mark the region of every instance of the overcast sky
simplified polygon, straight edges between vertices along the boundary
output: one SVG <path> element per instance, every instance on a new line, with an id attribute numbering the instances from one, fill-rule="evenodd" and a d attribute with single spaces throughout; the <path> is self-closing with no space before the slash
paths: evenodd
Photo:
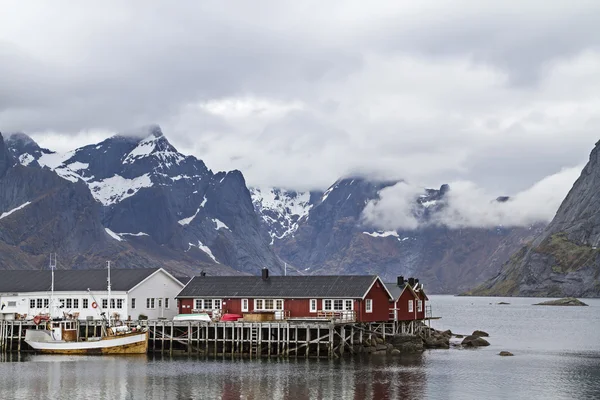
<path id="1" fill-rule="evenodd" d="M 406 180 L 417 186 L 437 186 L 446 182 L 469 182 L 492 196 L 524 192 L 550 175 L 558 193 L 566 193 L 574 178 L 573 169 L 581 167 L 600 135 L 600 1 L 506 1 L 502 2 L 446 1 L 287 1 L 216 2 L 194 1 L 108 1 L 96 2 L 3 0 L 0 13 L 0 132 L 23 131 L 50 149 L 63 150 L 98 141 L 112 133 L 158 122 L 169 139 L 180 151 L 198 156 L 213 170 L 241 169 L 250 185 L 274 185 L 302 189 L 327 187 L 340 176 L 356 172 Z M 567 171 L 564 179 L 555 178 L 560 171 Z"/>

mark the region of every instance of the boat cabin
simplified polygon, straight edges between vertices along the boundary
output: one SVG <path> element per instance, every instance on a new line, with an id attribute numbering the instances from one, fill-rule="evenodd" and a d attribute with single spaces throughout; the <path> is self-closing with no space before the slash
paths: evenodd
<path id="1" fill-rule="evenodd" d="M 58 321 L 48 321 L 47 324 L 48 330 L 51 331 L 52 338 L 57 341 L 74 342 L 78 340 L 77 322 L 74 320 L 60 320 Z"/>

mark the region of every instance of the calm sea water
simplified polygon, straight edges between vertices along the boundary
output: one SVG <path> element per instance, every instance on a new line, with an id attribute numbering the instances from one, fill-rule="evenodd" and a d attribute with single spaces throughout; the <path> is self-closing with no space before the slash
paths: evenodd
<path id="1" fill-rule="evenodd" d="M 437 329 L 449 329 L 457 333 L 469 333 L 479 328 L 490 333 L 491 346 L 473 350 L 452 348 L 448 350 L 430 350 L 418 355 L 397 357 L 376 356 L 338 360 L 209 360 L 193 357 L 172 358 L 157 356 L 102 357 L 25 355 L 4 358 L 0 364 L 0 399 L 371 399 L 600 399 L 600 299 L 585 300 L 591 307 L 544 307 L 531 305 L 541 299 L 517 298 L 481 298 L 442 296 L 432 296 L 433 313 L 443 318 L 431 324 Z M 501 357 L 496 354 L 503 349 L 513 352 L 515 357 Z M 496 305 L 500 301 L 510 301 L 511 305 Z"/>

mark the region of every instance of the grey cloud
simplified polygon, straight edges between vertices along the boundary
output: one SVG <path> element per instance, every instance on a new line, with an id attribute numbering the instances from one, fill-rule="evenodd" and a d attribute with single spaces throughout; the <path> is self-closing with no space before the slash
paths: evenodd
<path id="1" fill-rule="evenodd" d="M 48 147 L 63 146 L 156 122 L 179 150 L 200 156 L 214 170 L 241 169 L 251 185 L 276 185 L 298 189 L 324 188 L 340 176 L 359 172 L 386 179 L 402 179 L 428 186 L 459 180 L 472 181 L 490 193 L 514 194 L 562 168 L 576 165 L 586 158 L 598 133 L 597 76 L 600 71 L 597 28 L 600 24 L 598 2 L 432 2 L 271 2 L 222 4 L 202 2 L 169 3 L 141 1 L 78 5 L 65 1 L 30 3 L 5 1 L 2 13 L 9 17 L 0 27 L 0 131 L 26 131 Z M 244 113 L 235 108 L 236 101 L 252 110 Z"/>
<path id="2" fill-rule="evenodd" d="M 412 230 L 431 225 L 445 226 L 454 229 L 473 227 L 485 228 L 501 226 L 508 227 L 522 226 L 526 227 L 541 222 L 549 222 L 554 216 L 560 204 L 580 173 L 582 166 L 562 170 L 547 177 L 523 191 L 517 193 L 506 202 L 493 201 L 493 195 L 471 182 L 453 182 L 443 201 L 443 207 L 432 214 L 428 221 L 419 220 L 416 205 L 416 198 L 423 193 L 423 189 L 406 183 L 400 183 L 381 191 L 379 200 L 371 201 L 365 208 L 363 215 L 364 220 L 383 230 Z"/>

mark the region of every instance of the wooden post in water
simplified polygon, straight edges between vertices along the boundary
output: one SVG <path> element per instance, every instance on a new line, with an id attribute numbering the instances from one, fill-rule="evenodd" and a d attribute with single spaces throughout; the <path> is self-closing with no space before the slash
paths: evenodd
<path id="1" fill-rule="evenodd" d="M 321 335 L 320 334 L 320 324 L 317 328 L 317 358 L 320 358 L 320 339 Z"/>
<path id="2" fill-rule="evenodd" d="M 290 328 L 289 321 L 288 324 L 286 326 L 286 337 L 285 350 L 285 354 L 289 357 L 290 336 Z"/>
<path id="3" fill-rule="evenodd" d="M 310 341 L 310 327 L 311 326 L 307 325 L 306 332 L 306 345 L 305 358 L 307 358 L 309 357 Z"/>
<path id="4" fill-rule="evenodd" d="M 166 332 L 165 328 L 164 321 L 160 321 L 161 329 L 161 333 L 160 338 L 161 336 L 161 353 L 164 353 L 165 351 L 165 336 Z"/>
<path id="5" fill-rule="evenodd" d="M 329 358 L 333 358 L 334 335 L 333 328 L 333 324 L 330 324 L 329 328 L 328 345 L 328 356 Z"/>
<path id="6" fill-rule="evenodd" d="M 21 347 L 22 325 L 22 321 L 19 321 L 19 325 L 18 340 L 18 348 L 17 350 L 19 354 L 21 351 Z"/>
<path id="7" fill-rule="evenodd" d="M 191 326 L 191 321 L 188 321 L 187 332 L 188 341 L 187 342 L 187 353 L 189 354 L 191 353 L 192 339 L 192 334 L 193 334 Z"/>
<path id="8" fill-rule="evenodd" d="M 157 325 L 156 321 L 154 321 L 152 322 L 153 330 L 153 352 L 156 352 L 156 347 Z"/>
<path id="9" fill-rule="evenodd" d="M 173 344 L 174 328 L 172 320 L 170 323 L 170 340 L 169 353 L 172 357 L 173 351 Z"/>
<path id="10" fill-rule="evenodd" d="M 13 351 L 14 327 L 14 321 L 11 321 L 10 336 L 10 346 L 9 351 L 11 352 Z"/>

